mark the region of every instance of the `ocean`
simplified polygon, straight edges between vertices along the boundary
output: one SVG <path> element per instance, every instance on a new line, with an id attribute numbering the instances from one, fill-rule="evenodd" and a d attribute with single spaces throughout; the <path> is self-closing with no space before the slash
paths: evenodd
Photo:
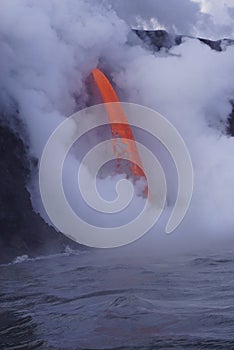
<path id="1" fill-rule="evenodd" d="M 19 349 L 68 350 L 95 349 L 140 349 L 144 350 L 163 349 L 234 349 L 234 279 L 233 281 L 234 261 L 232 249 L 226 249 L 218 253 L 214 251 L 178 255 L 164 258 L 149 256 L 138 258 L 127 254 L 118 256 L 117 251 L 113 257 L 111 251 L 93 250 L 80 252 L 69 250 L 63 254 L 30 259 L 25 256 L 16 258 L 11 264 L 0 265 L 0 349 L 8 350 Z"/>

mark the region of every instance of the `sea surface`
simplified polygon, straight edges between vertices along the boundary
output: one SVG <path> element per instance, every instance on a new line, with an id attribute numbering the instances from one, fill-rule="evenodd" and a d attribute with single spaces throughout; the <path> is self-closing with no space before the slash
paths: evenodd
<path id="1" fill-rule="evenodd" d="M 54 350 L 105 349 L 141 349 L 145 350 L 162 349 L 234 349 L 234 258 L 232 250 L 224 250 L 218 254 L 214 252 L 188 254 L 167 258 L 147 257 L 139 259 L 129 255 L 112 257 L 111 253 L 93 251 L 73 252 L 68 249 L 64 254 L 30 259 L 26 256 L 20 257 L 10 264 L 0 265 L 0 350 L 33 349 Z"/>

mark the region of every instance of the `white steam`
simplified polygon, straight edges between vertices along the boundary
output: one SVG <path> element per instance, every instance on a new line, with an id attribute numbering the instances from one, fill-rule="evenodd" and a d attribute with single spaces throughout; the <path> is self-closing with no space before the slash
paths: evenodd
<path id="1" fill-rule="evenodd" d="M 204 34 L 208 35 L 212 38 L 220 39 L 222 37 L 234 37 L 234 0 L 193 0 L 200 4 L 202 13 L 204 14 L 208 14 L 210 17 L 204 22 L 199 18 L 200 25 L 200 29 Z"/>
<path id="2" fill-rule="evenodd" d="M 84 82 L 93 67 L 97 65 L 102 56 L 118 50 L 126 42 L 127 27 L 114 13 L 98 6 L 84 1 L 70 1 L 63 2 L 56 0 L 51 1 L 43 0 L 39 2 L 31 0 L 2 0 L 1 4 L 0 19 L 0 76 L 1 104 L 2 110 L 13 104 L 26 124 L 30 135 L 31 147 L 31 153 L 39 157 L 43 147 L 50 134 L 62 119 L 73 112 L 83 104 L 85 95 L 80 93 L 84 90 Z"/>
<path id="3" fill-rule="evenodd" d="M 155 26 L 160 26 L 172 32 L 174 31 L 187 34 L 193 32 L 193 28 L 201 15 L 199 4 L 186 0 L 166 0 L 159 0 L 155 1 L 149 0 L 141 1 L 143 0 L 117 0 L 119 1 L 111 0 L 106 0 L 117 12 L 119 16 L 123 18 L 132 26 L 142 27 L 142 23 L 146 29 L 156 29 Z"/>
<path id="4" fill-rule="evenodd" d="M 171 49 L 169 53 L 154 54 L 137 44 L 129 44 L 130 24 L 135 26 L 142 22 L 151 26 L 156 23 L 166 29 L 184 34 L 206 34 L 210 37 L 233 35 L 234 1 L 190 1 L 186 0 L 174 1 L 105 1 L 100 5 L 97 1 L 73 0 L 62 1 L 58 0 L 0 0 L 0 110 L 9 119 L 17 110 L 29 136 L 31 155 L 39 158 L 48 138 L 58 124 L 74 112 L 84 107 L 89 97 L 85 86 L 85 82 L 92 68 L 100 64 L 107 68 L 125 100 L 145 105 L 157 110 L 173 123 L 184 138 L 191 153 L 195 172 L 195 184 L 194 195 L 189 214 L 179 230 L 189 231 L 198 230 L 203 233 L 216 231 L 219 235 L 232 234 L 234 223 L 233 211 L 234 185 L 234 138 L 226 137 L 225 130 L 228 116 L 231 110 L 230 100 L 234 99 L 234 47 L 229 47 L 222 53 L 213 51 L 207 46 L 196 40 L 188 39 L 181 45 Z M 43 213 L 36 198 L 34 197 L 35 208 Z M 73 194 L 72 186 L 66 185 L 71 198 Z M 70 157 L 70 169 L 76 169 L 74 165 Z M 110 179 L 108 179 L 108 190 L 110 187 Z"/>
<path id="5" fill-rule="evenodd" d="M 234 37 L 234 0 L 159 0 L 155 1 L 149 0 L 141 1 L 143 0 L 117 0 L 103 0 L 108 4 L 110 4 L 117 12 L 120 17 L 125 19 L 130 26 L 139 28 L 140 29 L 165 29 L 170 32 L 174 32 L 178 34 L 183 34 L 208 37 L 211 39 L 219 39 L 225 37 Z"/>

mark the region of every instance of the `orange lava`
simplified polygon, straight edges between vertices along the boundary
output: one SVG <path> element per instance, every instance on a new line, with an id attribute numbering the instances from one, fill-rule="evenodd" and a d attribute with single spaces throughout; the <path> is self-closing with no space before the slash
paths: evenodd
<path id="1" fill-rule="evenodd" d="M 92 75 L 100 93 L 107 112 L 110 123 L 111 131 L 113 138 L 113 149 L 114 153 L 120 164 L 120 160 L 126 157 L 126 156 L 132 161 L 129 166 L 130 170 L 137 178 L 141 177 L 145 177 L 142 164 L 135 140 L 132 131 L 118 97 L 114 89 L 109 81 L 105 75 L 98 68 L 92 69 Z M 107 104 L 111 102 L 117 102 L 114 104 Z"/>

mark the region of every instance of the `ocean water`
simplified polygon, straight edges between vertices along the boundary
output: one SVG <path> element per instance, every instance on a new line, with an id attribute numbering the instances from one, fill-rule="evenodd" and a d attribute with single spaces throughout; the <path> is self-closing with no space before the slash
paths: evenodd
<path id="1" fill-rule="evenodd" d="M 126 254 L 112 257 L 111 252 L 91 250 L 79 253 L 68 251 L 64 254 L 30 259 L 21 256 L 9 265 L 0 265 L 0 349 L 8 350 L 19 349 L 68 350 L 91 349 L 143 349 L 147 350 L 160 349 L 234 349 L 234 258 L 231 250 L 227 249 L 218 254 L 214 252 L 187 254 L 169 258 L 146 257 L 139 259 Z"/>

